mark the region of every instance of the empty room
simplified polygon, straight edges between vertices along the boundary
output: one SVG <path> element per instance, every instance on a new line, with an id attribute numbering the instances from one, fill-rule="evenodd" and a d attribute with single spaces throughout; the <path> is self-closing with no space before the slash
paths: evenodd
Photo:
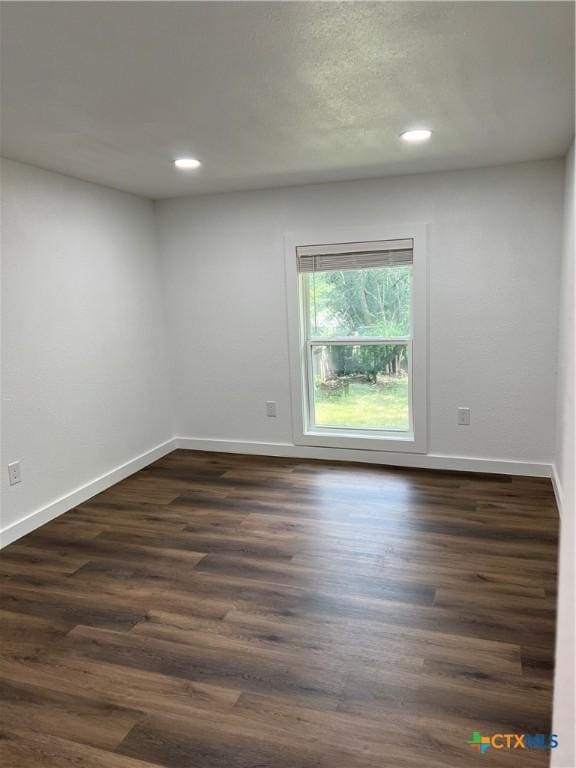
<path id="1" fill-rule="evenodd" d="M 0 2 L 1 266 L 0 766 L 16 768 L 576 768 L 575 736 L 574 89 L 574 2 L 555 1 L 211 2 L 24 2 Z"/>

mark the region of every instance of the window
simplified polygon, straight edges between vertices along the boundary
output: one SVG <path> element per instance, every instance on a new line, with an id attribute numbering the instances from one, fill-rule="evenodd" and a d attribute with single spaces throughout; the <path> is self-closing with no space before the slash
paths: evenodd
<path id="1" fill-rule="evenodd" d="M 296 390 L 299 394 L 295 442 L 340 447 L 376 448 L 380 450 L 422 450 L 423 439 L 416 440 L 417 426 L 420 439 L 425 437 L 420 402 L 425 386 L 425 366 L 413 364 L 422 342 L 418 320 L 423 312 L 415 312 L 415 297 L 417 289 L 414 236 L 384 240 L 305 245 L 296 245 L 291 251 L 297 286 L 297 350 L 292 350 L 299 362 Z M 416 386 L 415 376 L 422 376 L 421 387 Z"/>

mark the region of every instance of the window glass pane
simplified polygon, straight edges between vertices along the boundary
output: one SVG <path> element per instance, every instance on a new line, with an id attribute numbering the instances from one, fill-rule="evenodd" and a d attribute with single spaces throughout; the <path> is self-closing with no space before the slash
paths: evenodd
<path id="1" fill-rule="evenodd" d="M 308 297 L 310 337 L 344 336 L 379 337 L 393 338 L 411 335 L 411 292 L 412 266 L 396 266 L 373 269 L 330 271 L 310 273 L 303 276 L 304 288 Z"/>
<path id="2" fill-rule="evenodd" d="M 313 419 L 316 426 L 403 431 L 409 431 L 409 403 L 408 348 L 406 344 L 367 344 L 359 345 L 337 344 L 312 345 L 313 404 Z"/>

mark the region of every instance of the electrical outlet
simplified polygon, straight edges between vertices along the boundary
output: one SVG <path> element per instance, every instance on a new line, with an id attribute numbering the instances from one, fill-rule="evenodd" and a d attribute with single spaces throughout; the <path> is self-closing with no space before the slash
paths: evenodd
<path id="1" fill-rule="evenodd" d="M 457 412 L 457 425 L 470 425 L 470 408 L 466 407 L 458 407 Z"/>
<path id="2" fill-rule="evenodd" d="M 266 404 L 266 413 L 267 417 L 276 417 L 277 415 L 277 405 L 276 401 L 267 401 Z"/>
<path id="3" fill-rule="evenodd" d="M 9 481 L 10 485 L 14 485 L 19 483 L 22 481 L 21 472 L 21 466 L 20 461 L 16 461 L 9 464 L 8 465 Z"/>

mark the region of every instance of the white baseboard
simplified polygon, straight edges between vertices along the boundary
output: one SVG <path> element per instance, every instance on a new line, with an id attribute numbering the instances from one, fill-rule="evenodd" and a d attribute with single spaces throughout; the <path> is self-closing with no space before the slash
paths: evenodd
<path id="1" fill-rule="evenodd" d="M 551 478 L 552 473 L 552 464 L 455 456 L 436 454 L 417 454 L 395 453 L 367 450 L 342 449 L 300 446 L 289 443 L 256 442 L 188 437 L 176 437 L 177 447 L 183 449 L 274 456 L 294 458 L 350 461 L 404 467 L 474 472 L 541 477 Z"/>
<path id="2" fill-rule="evenodd" d="M 9 525 L 0 531 L 0 549 L 22 537 L 58 516 L 80 504 L 174 450 L 177 441 L 173 438 L 165 442 L 89 482 L 33 512 L 24 518 Z"/>
<path id="3" fill-rule="evenodd" d="M 560 480 L 558 474 L 556 465 L 552 463 L 551 472 L 551 478 L 555 497 L 560 517 L 562 517 L 563 503 L 562 490 Z"/>
<path id="4" fill-rule="evenodd" d="M 407 454 L 362 450 L 298 446 L 288 443 L 243 441 L 186 437 L 175 437 L 125 463 L 44 506 L 22 519 L 0 530 L 0 549 L 136 472 L 177 448 L 192 450 L 275 456 L 293 458 L 350 461 L 404 467 L 530 476 L 551 478 L 559 507 L 561 510 L 561 492 L 555 467 L 549 464 L 431 454 Z"/>

